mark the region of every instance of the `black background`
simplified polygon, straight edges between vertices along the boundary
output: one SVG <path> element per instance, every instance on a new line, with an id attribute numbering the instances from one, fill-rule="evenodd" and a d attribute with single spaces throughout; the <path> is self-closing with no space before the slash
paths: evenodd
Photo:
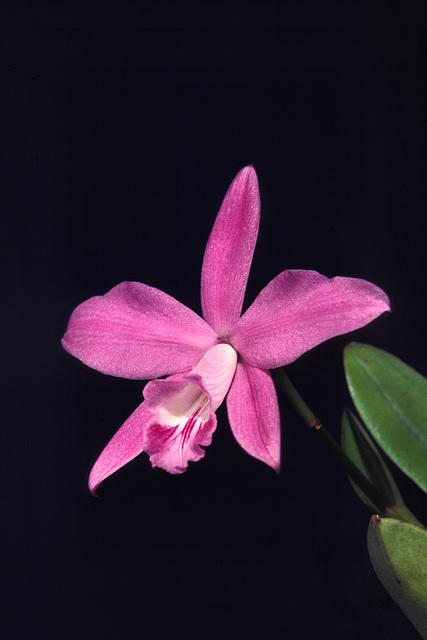
<path id="1" fill-rule="evenodd" d="M 74 306 L 124 280 L 137 280 L 160 288 L 200 313 L 200 270 L 206 241 L 227 186 L 241 167 L 252 162 L 258 173 L 262 203 L 261 227 L 246 299 L 248 305 L 271 278 L 286 268 L 314 269 L 326 275 L 363 277 L 382 287 L 390 296 L 393 311 L 353 335 L 340 337 L 309 352 L 288 368 L 288 373 L 310 405 L 338 439 L 342 407 L 349 403 L 342 369 L 342 348 L 353 339 L 387 349 L 425 374 L 425 213 L 426 199 L 425 48 L 426 4 L 412 1 L 250 2 L 28 2 L 3 2 L 1 26 L 2 201 L 2 317 L 3 353 L 1 445 L 3 522 L 2 623 L 4 638 L 242 638 L 417 639 L 416 632 L 380 585 L 369 562 L 365 539 L 370 513 L 356 498 L 345 476 L 281 398 L 284 467 L 280 475 L 245 454 L 232 439 L 223 407 L 218 411 L 218 429 L 204 459 L 179 477 L 152 469 L 144 454 L 105 482 L 96 501 L 85 488 L 90 467 L 105 444 L 140 401 L 143 383 L 101 376 L 62 351 L 59 342 Z M 408 504 L 426 521 L 427 511 L 421 492 L 396 471 Z"/>

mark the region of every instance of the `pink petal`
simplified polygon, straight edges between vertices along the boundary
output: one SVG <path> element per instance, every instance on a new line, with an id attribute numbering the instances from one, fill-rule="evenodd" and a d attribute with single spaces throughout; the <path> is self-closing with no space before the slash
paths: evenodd
<path id="1" fill-rule="evenodd" d="M 102 452 L 96 461 L 90 473 L 88 484 L 90 490 L 93 495 L 96 495 L 96 491 L 102 481 L 129 462 L 143 451 L 143 431 L 152 416 L 147 408 L 146 403 L 142 403 L 130 416 L 112 438 Z"/>
<path id="2" fill-rule="evenodd" d="M 280 417 L 276 391 L 269 372 L 252 367 L 243 360 L 238 362 L 236 372 L 227 399 L 227 408 L 230 425 L 235 438 L 240 445 L 247 453 L 269 465 L 278 472 L 280 468 Z"/>
<path id="3" fill-rule="evenodd" d="M 89 366 L 103 373 L 124 378 L 141 379 L 148 379 L 189 369 L 200 355 L 217 341 L 215 334 L 206 322 L 191 310 L 164 292 L 137 282 L 123 282 L 112 289 L 106 295 L 93 297 L 77 307 L 72 314 L 62 342 L 63 348 Z"/>
<path id="4" fill-rule="evenodd" d="M 248 166 L 241 170 L 232 183 L 223 201 L 206 246 L 202 270 L 201 289 L 201 298 L 204 319 L 215 329 L 219 337 L 225 337 L 229 328 L 233 326 L 240 316 L 248 277 L 258 232 L 260 209 L 260 200 L 256 173 L 252 166 Z"/>
<path id="5" fill-rule="evenodd" d="M 200 360 L 190 373 L 173 376 L 165 380 L 156 380 L 147 384 L 144 390 L 144 396 L 153 418 L 144 432 L 144 449 L 149 456 L 153 467 L 160 467 L 171 473 L 181 473 L 185 471 L 190 461 L 196 461 L 202 458 L 206 452 L 201 447 L 206 447 L 211 443 L 212 435 L 216 427 L 216 417 L 214 412 L 222 402 L 229 389 L 236 368 L 237 354 L 229 344 L 218 344 L 210 349 Z"/>
<path id="6" fill-rule="evenodd" d="M 236 350 L 253 366 L 271 369 L 291 363 L 304 353 L 329 338 L 355 330 L 365 325 L 390 308 L 389 301 L 385 293 L 378 287 L 364 280 L 344 277 L 327 278 L 314 271 L 294 270 L 287 270 L 278 275 L 264 288 L 251 306 L 229 333 L 229 340 Z"/>

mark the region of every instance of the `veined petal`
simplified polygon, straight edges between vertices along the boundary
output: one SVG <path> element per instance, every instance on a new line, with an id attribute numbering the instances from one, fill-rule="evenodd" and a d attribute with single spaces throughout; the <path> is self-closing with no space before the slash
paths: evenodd
<path id="1" fill-rule="evenodd" d="M 229 333 L 229 341 L 250 365 L 266 369 L 271 369 L 291 363 L 304 353 L 327 339 L 355 330 L 367 324 L 384 312 L 390 310 L 389 300 L 384 292 L 378 287 L 364 280 L 352 278 L 340 277 L 328 278 L 314 271 L 294 270 L 287 270 L 278 275 L 263 289 L 254 302 Z"/>
<path id="2" fill-rule="evenodd" d="M 67 330 L 62 340 L 63 348 L 89 366 L 105 374 L 132 379 L 149 379 L 189 369 L 200 355 L 216 342 L 216 335 L 209 325 L 193 311 L 162 291 L 137 282 L 123 282 L 112 289 L 106 295 L 93 297 L 78 306 L 71 315 Z"/>
<path id="3" fill-rule="evenodd" d="M 92 468 L 89 478 L 88 485 L 92 494 L 96 496 L 96 491 L 102 481 L 129 462 L 143 451 L 143 431 L 152 416 L 147 408 L 146 403 L 142 403 L 130 416 L 109 442 L 100 455 Z"/>
<path id="4" fill-rule="evenodd" d="M 227 396 L 227 408 L 230 425 L 235 439 L 246 452 L 269 465 L 278 472 L 280 468 L 280 417 L 276 391 L 270 373 L 266 371 L 252 367 L 243 360 L 238 362 L 236 372 L 229 392 Z"/>
<path id="5" fill-rule="evenodd" d="M 177 474 L 185 471 L 190 461 L 196 461 L 202 458 L 206 452 L 201 448 L 210 445 L 216 426 L 216 417 L 214 411 L 222 402 L 229 388 L 235 372 L 237 355 L 234 349 L 229 344 L 220 344 L 211 348 L 200 360 L 190 373 L 173 376 L 165 380 L 156 380 L 148 383 L 144 390 L 144 396 L 153 418 L 144 432 L 143 443 L 144 449 L 149 456 L 153 467 L 160 467 L 171 473 Z"/>
<path id="6" fill-rule="evenodd" d="M 201 299 L 204 318 L 217 333 L 219 337 L 225 337 L 229 328 L 233 326 L 240 316 L 248 277 L 258 233 L 260 210 L 260 200 L 256 173 L 252 166 L 248 166 L 241 170 L 232 183 L 223 201 L 206 246 L 202 270 L 201 287 Z"/>

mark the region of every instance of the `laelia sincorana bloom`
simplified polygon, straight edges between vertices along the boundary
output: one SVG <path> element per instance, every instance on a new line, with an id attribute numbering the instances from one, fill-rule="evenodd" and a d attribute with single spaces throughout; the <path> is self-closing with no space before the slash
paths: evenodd
<path id="1" fill-rule="evenodd" d="M 62 344 L 65 350 L 89 366 L 105 374 L 132 379 L 151 380 L 143 390 L 144 400 L 113 437 L 96 461 L 89 478 L 89 488 L 94 493 L 101 482 L 143 451 L 149 455 L 153 467 L 160 467 L 173 474 L 185 472 L 189 461 L 200 461 L 211 441 L 217 422 L 215 412 L 226 397 L 229 422 L 235 438 L 245 451 L 278 471 L 280 466 L 280 421 L 277 397 L 269 370 L 291 363 L 304 353 L 327 339 L 360 328 L 390 308 L 388 298 L 380 288 L 364 280 L 344 277 L 327 278 L 314 271 L 284 270 L 266 286 L 245 313 L 241 315 L 245 291 L 259 227 L 260 201 L 256 171 L 250 166 L 241 170 L 232 183 L 221 206 L 206 247 L 202 269 L 201 292 L 203 319 L 184 305 L 160 290 L 138 282 L 123 282 L 103 296 L 96 296 L 79 305 L 72 314 Z"/>

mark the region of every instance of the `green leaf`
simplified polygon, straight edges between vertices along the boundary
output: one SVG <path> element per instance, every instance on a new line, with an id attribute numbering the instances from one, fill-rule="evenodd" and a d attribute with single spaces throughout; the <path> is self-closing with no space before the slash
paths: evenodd
<path id="1" fill-rule="evenodd" d="M 354 463 L 364 475 L 384 496 L 384 504 L 390 506 L 398 504 L 403 502 L 401 494 L 378 449 L 358 418 L 348 408 L 343 411 L 342 428 L 342 446 L 344 450 Z M 374 513 L 386 514 L 379 506 L 374 504 L 350 477 L 352 486 L 359 497 Z"/>
<path id="2" fill-rule="evenodd" d="M 369 526 L 367 539 L 370 558 L 375 571 L 379 579 L 390 595 L 411 621 L 424 640 L 427 640 L 427 531 L 408 523 L 393 519 L 382 519 L 378 516 L 372 516 Z"/>
<path id="3" fill-rule="evenodd" d="M 376 441 L 399 468 L 411 478 L 422 490 L 427 491 L 427 380 L 413 369 L 389 353 L 368 345 L 354 343 L 347 346 L 344 351 L 344 362 L 348 387 L 356 407 L 365 424 Z"/>

